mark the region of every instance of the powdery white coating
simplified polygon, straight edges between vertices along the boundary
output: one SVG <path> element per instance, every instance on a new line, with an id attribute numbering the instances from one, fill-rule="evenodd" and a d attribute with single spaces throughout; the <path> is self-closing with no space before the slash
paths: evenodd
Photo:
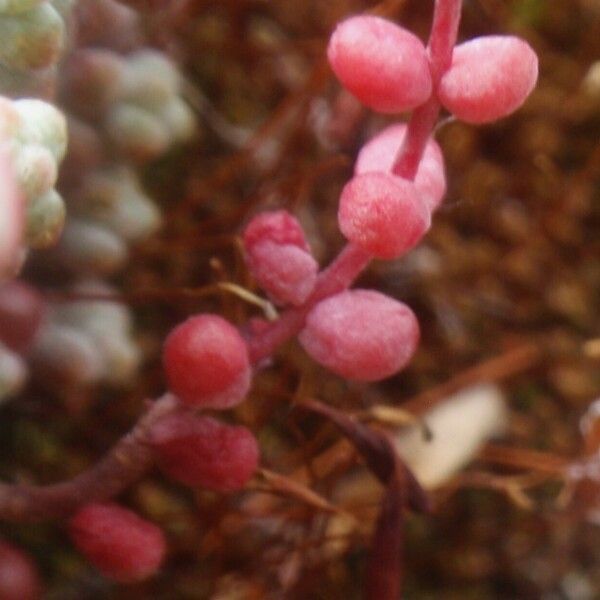
<path id="1" fill-rule="evenodd" d="M 414 247 L 420 240 L 430 226 L 431 213 L 413 183 L 402 178 L 381 172 L 371 172 L 356 176 L 347 183 L 341 192 L 338 214 L 338 222 L 341 231 L 346 238 L 377 258 L 390 259 L 399 257 Z"/>
<path id="2" fill-rule="evenodd" d="M 176 395 L 186 404 L 206 408 L 227 409 L 241 402 L 249 390 L 251 378 L 251 372 L 246 344 L 236 328 L 220 316 L 211 314 L 204 314 L 191 317 L 173 329 L 165 341 L 163 352 L 163 364 L 170 389 Z"/>
<path id="3" fill-rule="evenodd" d="M 41 585 L 36 567 L 28 556 L 18 549 L 4 541 L 0 541 L 0 598 L 3 600 L 35 600 L 42 597 Z"/>
<path id="4" fill-rule="evenodd" d="M 244 245 L 247 251 L 251 251 L 253 246 L 257 243 L 261 242 L 268 241 L 283 245 L 293 245 L 308 252 L 309 248 L 301 226 L 297 219 L 286 210 L 279 210 L 275 211 L 264 212 L 256 216 L 249 222 L 244 231 L 243 236 Z"/>
<path id="5" fill-rule="evenodd" d="M 507 407 L 502 392 L 495 384 L 481 384 L 466 389 L 450 397 L 424 415 L 424 420 L 432 434 L 431 440 L 424 439 L 422 427 L 415 425 L 408 429 L 404 429 L 397 435 L 395 444 L 399 453 L 424 487 L 430 489 L 440 486 L 470 462 L 484 443 L 491 438 L 501 435 L 507 429 L 508 417 Z"/>
<path id="6" fill-rule="evenodd" d="M 151 432 L 151 442 L 158 455 L 159 466 L 170 478 L 189 486 L 203 486 L 217 491 L 228 492 L 242 489 L 257 469 L 259 458 L 259 451 L 257 442 L 251 431 L 244 427 L 227 425 L 212 418 L 180 414 L 167 417 L 158 422 Z"/>
<path id="7" fill-rule="evenodd" d="M 281 305 L 291 304 L 300 305 L 307 299 L 314 289 L 318 271 L 318 265 L 314 258 L 307 252 L 293 245 L 279 245 L 269 241 L 265 241 L 254 245 L 251 252 L 247 253 L 247 263 L 256 280 L 274 302 Z"/>
<path id="8" fill-rule="evenodd" d="M 350 290 L 330 297 L 316 305 L 307 316 L 305 327 L 298 337 L 302 345 L 312 358 L 337 374 L 350 380 L 375 381 L 388 377 L 399 371 L 408 363 L 416 348 L 420 335 L 417 319 L 408 306 L 380 293 L 366 290 Z"/>
<path id="9" fill-rule="evenodd" d="M 355 165 L 354 171 L 355 175 L 371 172 L 383 172 L 392 174 L 392 170 L 396 156 L 405 136 L 407 127 L 403 122 L 387 127 L 365 144 L 359 152 Z M 415 186 L 429 210 L 433 212 L 440 204 L 446 194 L 446 181 L 443 155 L 438 143 L 431 137 L 425 148 L 414 182 Z"/>
<path id="10" fill-rule="evenodd" d="M 471 123 L 487 123 L 509 115 L 522 105 L 535 86 L 538 74 L 538 58 L 533 49 L 521 38 L 510 36 L 483 36 L 469 41 L 455 47 L 451 66 L 442 77 L 437 91 L 440 102 L 452 113 L 461 120 Z"/>
<path id="11" fill-rule="evenodd" d="M 84 506 L 70 521 L 69 530 L 73 542 L 86 558 L 108 578 L 124 583 L 138 581 L 148 578 L 159 569 L 165 555 L 166 545 L 163 533 L 157 526 L 141 518 L 132 511 L 111 503 L 104 504 L 96 503 Z"/>
<path id="12" fill-rule="evenodd" d="M 374 110 L 385 113 L 401 112 L 412 109 L 426 101 L 431 94 L 432 84 L 428 61 L 424 45 L 415 35 L 391 22 L 379 17 L 363 15 L 349 18 L 338 24 L 330 39 L 327 52 L 330 65 L 341 83 L 363 103 Z"/>

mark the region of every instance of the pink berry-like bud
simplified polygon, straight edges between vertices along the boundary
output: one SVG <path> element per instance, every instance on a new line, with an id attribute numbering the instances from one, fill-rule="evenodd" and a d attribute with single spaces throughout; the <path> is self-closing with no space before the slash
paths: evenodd
<path id="1" fill-rule="evenodd" d="M 165 554 L 166 545 L 163 533 L 157 526 L 143 519 L 132 511 L 111 503 L 104 504 L 96 503 L 84 506 L 72 519 L 69 526 L 70 535 L 75 545 L 86 558 L 108 578 L 124 583 L 143 580 L 154 574 L 160 567 Z"/>
<path id="2" fill-rule="evenodd" d="M 355 243 L 377 258 L 389 259 L 399 257 L 415 246 L 426 232 L 430 224 L 430 213 L 414 184 L 408 180 L 385 173 L 371 172 L 356 176 L 347 183 L 341 193 L 338 215 L 338 220 L 341 231 L 348 240 Z"/>
<path id="3" fill-rule="evenodd" d="M 246 253 L 246 260 L 249 268 L 259 284 L 277 304 L 287 304 L 300 305 L 307 299 L 314 287 L 319 266 L 310 253 L 303 231 L 297 219 L 286 211 L 281 210 L 261 214 L 253 219 L 248 225 L 243 236 Z"/>
<path id="4" fill-rule="evenodd" d="M 255 437 L 247 428 L 240 426 L 230 426 L 208 417 L 197 417 L 189 415 L 173 415 L 160 421 L 151 431 L 151 443 L 157 452 L 160 467 L 170 478 L 189 486 L 203 486 L 217 491 L 226 492 L 242 489 L 253 474 L 258 466 L 259 450 Z"/>
<path id="5" fill-rule="evenodd" d="M 281 245 L 293 245 L 308 252 L 309 248 L 301 226 L 297 219 L 287 211 L 283 210 L 260 213 L 250 221 L 246 227 L 243 234 L 243 240 L 246 250 L 251 252 L 254 245 L 265 241 L 269 241 Z"/>
<path id="6" fill-rule="evenodd" d="M 354 170 L 355 175 L 371 172 L 383 172 L 393 174 L 392 170 L 396 156 L 405 136 L 407 128 L 404 122 L 387 127 L 363 146 L 358 155 Z M 430 138 L 427 143 L 413 183 L 431 213 L 438 207 L 446 192 L 446 183 L 444 161 L 442 151 L 434 139 Z"/>
<path id="7" fill-rule="evenodd" d="M 301 305 L 313 291 L 317 277 L 318 265 L 314 258 L 307 252 L 293 245 L 280 245 L 267 241 L 253 246 L 252 252 L 247 252 L 247 263 L 259 285 L 265 290 L 276 304 L 284 305 L 288 304 Z"/>
<path id="8" fill-rule="evenodd" d="M 308 315 L 305 327 L 299 337 L 301 344 L 312 358 L 339 375 L 348 379 L 362 381 L 377 381 L 390 376 L 402 369 L 408 362 L 415 350 L 419 339 L 419 327 L 415 315 L 406 305 L 377 292 L 365 290 L 351 290 L 332 296 L 318 304 Z"/>
<path id="9" fill-rule="evenodd" d="M 412 109 L 426 101 L 431 94 L 432 85 L 428 61 L 424 45 L 415 35 L 387 20 L 373 16 L 354 16 L 340 23 L 331 36 L 328 47 L 328 57 L 331 67 L 342 84 L 362 102 L 374 110 L 385 113 L 401 112 Z"/>
<path id="10" fill-rule="evenodd" d="M 461 120 L 471 123 L 487 123 L 509 115 L 522 105 L 536 84 L 538 73 L 538 58 L 533 49 L 522 39 L 511 36 L 485 36 L 473 39 L 456 47 L 454 51 L 451 66 L 442 77 L 437 91 L 440 102 L 452 113 Z"/>
<path id="11" fill-rule="evenodd" d="M 5 600 L 35 600 L 41 597 L 41 587 L 38 573 L 36 567 L 26 554 L 21 551 L 10 544 L 0 541 L 0 599 Z"/>
<path id="12" fill-rule="evenodd" d="M 203 314 L 190 318 L 172 330 L 165 341 L 163 353 L 163 363 L 170 389 L 186 404 L 207 408 L 226 409 L 241 402 L 250 388 L 251 372 L 246 344 L 236 328 L 218 315 Z"/>
<path id="13" fill-rule="evenodd" d="M 45 304 L 39 292 L 31 286 L 21 281 L 11 281 L 0 286 L 0 341 L 14 351 L 20 353 L 27 352 L 39 330 L 45 311 Z"/>

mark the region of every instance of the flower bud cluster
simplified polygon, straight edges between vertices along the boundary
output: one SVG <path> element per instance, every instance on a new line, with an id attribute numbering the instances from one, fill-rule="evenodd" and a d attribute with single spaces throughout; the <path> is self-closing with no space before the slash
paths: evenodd
<path id="1" fill-rule="evenodd" d="M 24 198 L 24 244 L 36 248 L 46 247 L 54 243 L 62 231 L 65 215 L 65 207 L 62 198 L 55 188 L 59 166 L 66 152 L 67 132 L 65 119 L 61 112 L 52 105 L 41 100 L 31 99 L 11 100 L 0 97 L 0 136 L 10 158 L 17 184 Z"/>
<path id="2" fill-rule="evenodd" d="M 128 383 L 135 374 L 141 358 L 139 349 L 132 336 L 132 324 L 130 311 L 127 307 L 116 302 L 81 300 L 52 303 L 47 306 L 44 322 L 36 336 L 28 355 L 41 385 L 59 390 L 101 383 L 112 386 L 121 386 Z M 114 292 L 109 286 L 96 280 L 81 281 L 68 290 L 74 296 L 108 295 Z"/>
<path id="3" fill-rule="evenodd" d="M 71 55 L 66 66 L 63 94 L 71 110 L 80 117 L 97 123 L 106 134 L 111 145 L 126 159 L 139 164 L 156 158 L 175 144 L 187 140 L 195 131 L 195 122 L 190 109 L 180 96 L 180 76 L 174 64 L 162 53 L 156 50 L 142 49 L 124 56 L 107 49 L 79 49 Z"/>
<path id="4" fill-rule="evenodd" d="M 57 63 L 66 45 L 67 22 L 70 14 L 71 2 L 63 0 L 8 0 L 0 4 L 0 38 L 2 42 L 0 49 L 0 94 L 12 96 L 41 96 L 47 98 L 51 96 L 55 85 Z"/>

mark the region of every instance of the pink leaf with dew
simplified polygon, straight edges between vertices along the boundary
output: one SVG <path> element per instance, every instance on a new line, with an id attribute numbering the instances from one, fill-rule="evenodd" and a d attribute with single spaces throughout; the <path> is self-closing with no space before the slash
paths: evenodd
<path id="1" fill-rule="evenodd" d="M 409 307 L 380 293 L 366 290 L 351 290 L 332 296 L 316 305 L 308 315 L 305 327 L 299 337 L 301 344 L 311 357 L 337 374 L 350 380 L 367 381 L 377 381 L 390 376 L 402 369 L 409 361 L 416 348 L 420 335 L 417 319 Z"/>
<path id="2" fill-rule="evenodd" d="M 366 143 L 359 152 L 355 165 L 354 174 L 358 175 L 370 172 L 383 172 L 393 174 L 392 171 L 397 153 L 403 142 L 407 128 L 405 123 L 390 125 Z M 446 192 L 446 181 L 443 155 L 438 143 L 431 137 L 426 146 L 414 180 L 414 184 L 429 210 L 433 212 L 439 205 L 443 199 Z"/>
<path id="3" fill-rule="evenodd" d="M 24 224 L 24 201 L 21 191 L 18 186 L 6 146 L 0 146 L 0 281 L 13 275 L 17 268 L 19 255 L 21 248 Z"/>
<path id="4" fill-rule="evenodd" d="M 454 49 L 452 64 L 442 77 L 437 92 L 440 101 L 450 112 L 463 121 L 476 124 L 490 122 L 509 115 L 522 105 L 535 86 L 538 74 L 538 58 L 533 49 L 522 39 L 512 36 L 483 36 L 461 44 Z"/>
<path id="5" fill-rule="evenodd" d="M 429 227 L 431 218 L 430 212 L 414 184 L 408 180 L 382 172 L 370 172 L 353 177 L 342 190 L 338 213 L 338 221 L 340 229 L 346 238 L 377 258 L 389 259 L 398 257 L 412 249 L 420 240 Z"/>
<path id="6" fill-rule="evenodd" d="M 331 67 L 342 84 L 363 103 L 374 110 L 385 113 L 393 113 L 413 109 L 426 101 L 431 94 L 432 86 L 429 65 L 424 45 L 415 35 L 390 21 L 379 17 L 363 15 L 349 18 L 339 24 L 331 36 L 328 47 L 328 57 Z"/>

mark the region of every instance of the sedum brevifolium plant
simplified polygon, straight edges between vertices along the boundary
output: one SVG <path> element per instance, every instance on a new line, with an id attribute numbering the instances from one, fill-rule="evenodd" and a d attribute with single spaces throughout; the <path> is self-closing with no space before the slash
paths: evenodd
<path id="1" fill-rule="evenodd" d="M 444 158 L 432 135 L 442 109 L 466 123 L 485 124 L 510 115 L 522 105 L 537 82 L 537 55 L 525 41 L 512 36 L 484 36 L 455 46 L 461 10 L 459 0 L 436 0 L 429 45 L 396 23 L 373 15 L 353 15 L 339 24 L 330 37 L 326 58 L 342 86 L 369 109 L 383 114 L 410 113 L 410 119 L 386 127 L 360 148 L 351 177 L 341 191 L 337 218 L 346 245 L 328 267 L 320 268 L 298 219 L 285 209 L 260 213 L 248 222 L 241 236 L 247 269 L 280 313 L 275 319 L 255 319 L 240 327 L 213 313 L 194 314 L 167 334 L 161 359 L 167 390 L 99 463 L 68 482 L 46 486 L 0 485 L 0 517 L 7 520 L 68 519 L 71 541 L 106 577 L 123 583 L 143 580 L 157 573 L 165 558 L 167 545 L 161 529 L 112 500 L 156 463 L 170 480 L 227 494 L 244 488 L 259 467 L 259 444 L 251 430 L 202 413 L 206 410 L 221 411 L 238 406 L 279 346 L 296 337 L 311 359 L 349 381 L 376 382 L 394 375 L 408 364 L 420 341 L 418 319 L 407 305 L 378 291 L 350 288 L 373 259 L 391 260 L 403 257 L 422 241 L 446 192 Z M 51 104 L 40 100 L 2 99 L 0 173 L 6 193 L 0 204 L 3 231 L 0 260 L 4 276 L 14 273 L 25 248 L 57 242 L 65 210 L 54 189 L 66 145 L 66 123 L 74 146 L 64 187 L 67 192 L 68 220 L 50 260 L 80 278 L 72 289 L 102 295 L 108 288 L 96 278 L 116 272 L 127 257 L 128 244 L 152 234 L 160 224 L 160 216 L 135 175 L 135 169 L 189 138 L 194 132 L 194 118 L 181 96 L 182 81 L 175 65 L 158 51 L 127 47 L 126 34 L 138 29 L 133 12 L 106 0 L 97 3 L 22 2 L 23 14 L 14 8 L 18 2 L 0 4 L 8 20 L 0 25 L 16 37 L 16 20 L 28 21 L 18 33 L 43 30 L 38 42 L 52 48 L 48 65 L 32 59 L 40 49 L 19 55 L 17 39 L 0 53 L 2 67 L 24 71 L 56 67 L 70 15 L 77 21 L 83 46 L 72 50 L 64 60 L 58 94 L 68 112 L 67 118 Z M 126 337 L 131 322 L 125 307 L 78 301 L 68 306 L 52 306 L 30 285 L 11 281 L 0 288 L 0 341 L 15 364 L 5 368 L 16 381 L 24 375 L 17 362 L 30 360 L 65 379 L 119 382 L 134 374 L 139 358 Z M 366 596 L 382 600 L 397 598 L 401 585 L 393 565 L 400 562 L 399 530 L 403 508 L 424 509 L 426 503 L 419 484 L 380 437 L 315 404 L 311 410 L 334 421 L 361 453 L 387 490 L 374 543 L 373 557 L 382 561 L 367 574 Z M 114 31 L 96 31 L 93 20 L 102 17 L 115 21 Z M 165 2 L 127 2 L 135 9 L 159 9 Z M 30 567 L 23 569 L 23 580 L 36 578 Z M 54 199 L 52 212 L 41 201 L 49 195 Z M 389 577 L 382 577 L 383 567 L 390 566 Z M 34 598 L 39 584 L 30 583 Z M 107 321 L 118 325 L 106 332 Z"/>

